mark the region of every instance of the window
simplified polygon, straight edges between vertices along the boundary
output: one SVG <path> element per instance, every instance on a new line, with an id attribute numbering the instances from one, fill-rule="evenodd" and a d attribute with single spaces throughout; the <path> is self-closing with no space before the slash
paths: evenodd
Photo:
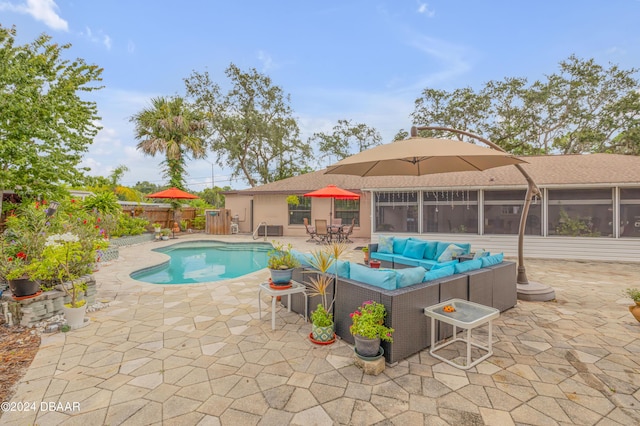
<path id="1" fill-rule="evenodd" d="M 526 190 L 503 190 L 499 191 L 484 191 L 484 234 L 518 234 L 521 216 L 525 198 Z M 534 199 L 530 206 L 526 224 L 525 235 L 542 235 L 541 217 L 542 207 L 542 201 Z"/>
<path id="2" fill-rule="evenodd" d="M 418 208 L 418 193 L 414 191 L 406 192 L 381 192 L 375 193 L 375 211 L 374 226 L 375 232 L 392 232 L 396 233 L 405 232 L 417 232 Z"/>
<path id="3" fill-rule="evenodd" d="M 428 233 L 478 233 L 478 195 L 477 191 L 461 190 L 442 190 L 438 191 L 423 191 L 423 232 Z"/>
<path id="4" fill-rule="evenodd" d="M 548 235 L 596 237 L 613 237 L 613 198 L 611 189 L 578 189 L 574 190 L 548 190 Z"/>
<path id="5" fill-rule="evenodd" d="M 347 226 L 351 225 L 353 219 L 355 218 L 355 225 L 359 227 L 359 222 L 360 200 L 341 200 L 337 199 L 334 200 L 335 218 L 341 218 L 343 225 Z"/>
<path id="6" fill-rule="evenodd" d="M 620 228 L 619 226 L 620 237 L 633 237 L 640 238 L 640 188 L 621 188 L 620 191 Z"/>
<path id="7" fill-rule="evenodd" d="M 309 197 L 298 196 L 299 204 L 295 205 L 288 204 L 289 225 L 303 225 L 304 223 L 303 219 L 306 217 L 311 221 L 311 198 Z"/>

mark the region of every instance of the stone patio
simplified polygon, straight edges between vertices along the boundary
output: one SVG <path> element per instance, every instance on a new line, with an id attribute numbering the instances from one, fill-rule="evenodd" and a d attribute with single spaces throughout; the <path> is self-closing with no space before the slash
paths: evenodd
<path id="1" fill-rule="evenodd" d="M 316 346 L 309 341 L 310 324 L 279 305 L 275 332 L 271 330 L 270 314 L 258 319 L 257 285 L 268 277 L 267 269 L 228 281 L 195 285 L 153 285 L 131 280 L 129 272 L 158 263 L 165 256 L 150 249 L 190 239 L 214 239 L 230 241 L 252 241 L 250 236 L 181 235 L 179 240 L 147 243 L 120 249 L 120 259 L 96 272 L 98 301 L 109 301 L 109 307 L 89 314 L 92 323 L 76 331 L 42 336 L 42 346 L 11 402 L 34 402 L 39 409 L 41 402 L 78 403 L 80 409 L 4 412 L 0 420 L 3 425 L 111 424 L 218 425 L 442 424 L 473 425 L 640 424 L 640 325 L 627 310 L 628 301 L 620 294 L 629 286 L 640 287 L 640 264 L 527 260 L 528 278 L 554 286 L 557 300 L 552 302 L 521 302 L 494 321 L 494 356 L 465 372 L 437 361 L 426 350 L 385 369 L 379 376 L 364 375 L 353 363 L 353 348 L 341 341 L 329 346 Z M 303 251 L 319 248 L 301 238 L 279 238 Z M 346 257 L 361 262 L 362 252 L 350 249 Z M 447 352 L 452 357 L 463 355 L 463 345 Z M 270 310 L 270 300 L 265 295 L 263 309 Z M 357 239 L 351 248 L 367 244 Z"/>

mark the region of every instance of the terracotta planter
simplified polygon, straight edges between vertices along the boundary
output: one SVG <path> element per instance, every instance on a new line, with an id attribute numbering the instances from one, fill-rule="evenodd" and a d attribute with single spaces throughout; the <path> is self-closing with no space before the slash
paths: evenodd
<path id="1" fill-rule="evenodd" d="M 635 305 L 629 306 L 629 310 L 636 319 L 636 320 L 640 322 L 640 302 L 635 302 Z"/>
<path id="2" fill-rule="evenodd" d="M 40 289 L 40 281 L 34 281 L 25 278 L 21 279 L 9 280 L 9 286 L 13 295 L 16 297 L 21 297 L 33 295 L 37 293 Z"/>

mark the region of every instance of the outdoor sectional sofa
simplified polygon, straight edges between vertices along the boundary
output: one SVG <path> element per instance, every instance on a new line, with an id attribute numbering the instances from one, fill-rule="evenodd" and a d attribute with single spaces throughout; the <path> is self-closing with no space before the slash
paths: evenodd
<path id="1" fill-rule="evenodd" d="M 343 261 L 338 270 L 337 289 L 335 285 L 330 288 L 331 293 L 337 290 L 334 311 L 335 333 L 346 342 L 353 344 L 354 340 L 349 331 L 351 320 L 349 315 L 364 301 L 371 300 L 384 304 L 387 312 L 385 325 L 394 328 L 393 343 L 382 342 L 387 363 L 393 364 L 429 347 L 431 338 L 429 321 L 422 311 L 425 307 L 455 298 L 468 300 L 497 308 L 502 312 L 516 305 L 517 301 L 516 276 L 516 263 L 506 261 L 490 264 L 496 259 L 502 259 L 501 254 L 486 262 L 486 266 L 477 269 L 465 271 L 466 266 L 470 261 L 458 264 L 458 273 L 399 288 L 380 288 L 380 279 L 367 280 L 361 268 L 366 268 L 372 274 L 401 272 L 370 269 L 363 265 Z M 451 337 L 453 331 L 450 325 L 440 324 L 435 337 L 436 341 Z M 302 294 L 294 294 L 292 298 L 292 310 L 301 314 L 304 309 L 304 300 Z M 310 268 L 299 268 L 293 276 L 296 281 L 308 283 Z M 319 297 L 309 298 L 309 312 L 314 311 L 319 301 Z"/>

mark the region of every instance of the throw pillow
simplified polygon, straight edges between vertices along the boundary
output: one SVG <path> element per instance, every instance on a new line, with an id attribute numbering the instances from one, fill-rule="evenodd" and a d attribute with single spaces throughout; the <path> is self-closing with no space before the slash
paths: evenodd
<path id="1" fill-rule="evenodd" d="M 436 260 L 436 254 L 438 243 L 438 241 L 425 241 L 427 244 L 425 251 L 424 256 L 425 259 L 434 260 Z"/>
<path id="2" fill-rule="evenodd" d="M 386 253 L 393 254 L 393 245 L 394 237 L 392 236 L 380 236 L 378 240 L 378 247 L 377 251 L 381 253 Z"/>
<path id="3" fill-rule="evenodd" d="M 458 256 L 464 254 L 465 249 L 454 244 L 450 244 L 438 258 L 438 262 L 443 262 L 452 260 L 454 256 Z"/>
<path id="4" fill-rule="evenodd" d="M 393 270 L 384 270 L 372 268 L 353 263 L 350 270 L 350 277 L 352 280 L 389 290 L 393 290 L 396 289 L 397 283 L 396 272 Z"/>
<path id="5" fill-rule="evenodd" d="M 490 254 L 490 252 L 484 250 L 484 249 L 480 249 L 475 252 L 473 259 L 477 259 L 491 255 Z"/>
<path id="6" fill-rule="evenodd" d="M 480 259 L 482 263 L 482 267 L 486 267 L 496 265 L 502 262 L 503 260 L 503 252 L 498 254 L 485 257 L 484 257 Z"/>
<path id="7" fill-rule="evenodd" d="M 476 260 L 471 260 L 459 263 L 454 266 L 456 274 L 457 273 L 461 273 L 476 270 L 481 268 L 482 264 L 481 259 L 474 259 Z"/>
<path id="8" fill-rule="evenodd" d="M 406 244 L 408 240 L 407 238 L 402 238 L 394 237 L 393 242 L 393 253 L 396 254 L 402 254 L 405 248 Z"/>
<path id="9" fill-rule="evenodd" d="M 418 266 L 420 267 L 409 268 L 405 268 L 396 270 L 397 280 L 397 288 L 402 288 L 417 284 L 423 281 L 424 276 L 426 272 L 425 268 Z"/>
<path id="10" fill-rule="evenodd" d="M 423 281 L 429 281 L 450 276 L 455 273 L 454 266 L 449 266 L 442 268 L 428 271 L 424 274 Z"/>
<path id="11" fill-rule="evenodd" d="M 336 268 L 337 270 L 337 275 L 342 278 L 350 278 L 350 262 L 341 260 L 336 261 L 328 268 L 327 272 L 331 274 L 336 274 Z"/>
<path id="12" fill-rule="evenodd" d="M 409 258 L 418 259 L 423 259 L 424 257 L 425 249 L 427 245 L 426 242 L 415 240 L 409 240 L 406 244 L 405 248 L 402 255 Z"/>

